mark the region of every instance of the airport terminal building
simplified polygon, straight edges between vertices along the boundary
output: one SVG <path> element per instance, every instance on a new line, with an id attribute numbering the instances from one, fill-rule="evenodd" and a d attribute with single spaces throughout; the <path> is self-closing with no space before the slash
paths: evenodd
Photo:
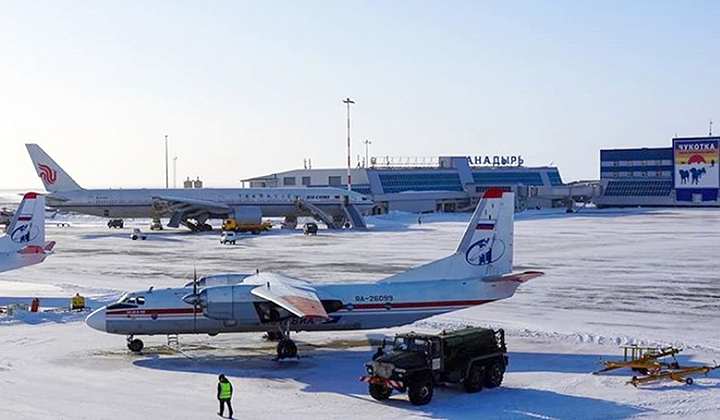
<path id="1" fill-rule="evenodd" d="M 718 192 L 720 188 L 720 177 L 718 153 L 719 137 L 695 137 L 691 138 L 674 138 L 672 147 L 666 148 L 616 149 L 600 150 L 600 183 L 602 194 L 593 201 L 599 207 L 648 206 L 672 206 L 711 207 L 720 206 L 718 199 Z"/>
<path id="2" fill-rule="evenodd" d="M 516 193 L 516 207 L 521 210 L 529 206 L 536 207 L 553 205 L 553 189 L 564 187 L 559 171 L 556 167 L 525 167 L 521 156 L 441 156 L 436 158 L 408 157 L 371 158 L 369 167 L 357 167 L 351 170 L 351 189 L 368 196 L 376 203 L 372 213 L 381 214 L 393 210 L 416 212 L 442 212 L 471 211 L 485 190 L 491 187 L 500 187 Z M 316 169 L 306 168 L 267 175 L 243 180 L 243 184 L 249 187 L 328 187 L 347 188 L 347 169 Z"/>

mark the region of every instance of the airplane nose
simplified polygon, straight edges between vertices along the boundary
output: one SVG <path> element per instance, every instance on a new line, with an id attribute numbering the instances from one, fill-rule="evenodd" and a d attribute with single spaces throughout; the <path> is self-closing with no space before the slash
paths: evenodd
<path id="1" fill-rule="evenodd" d="M 106 332 L 106 309 L 107 308 L 103 307 L 96 310 L 86 317 L 85 321 L 88 326 L 94 329 L 101 331 Z"/>

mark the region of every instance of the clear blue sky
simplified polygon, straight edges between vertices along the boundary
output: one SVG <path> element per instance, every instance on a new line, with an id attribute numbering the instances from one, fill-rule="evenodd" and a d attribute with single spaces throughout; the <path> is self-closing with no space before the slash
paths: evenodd
<path id="1" fill-rule="evenodd" d="M 363 140 L 371 139 L 370 156 L 523 155 L 527 166 L 557 165 L 565 181 L 598 178 L 599 148 L 670 147 L 672 136 L 707 136 L 710 117 L 720 122 L 719 55 L 720 2 L 710 1 L 60 1 L 0 1 L 0 139 L 2 162 L 1 188 L 41 188 L 23 144 L 36 141 L 84 187 L 164 186 L 164 134 L 170 135 L 170 157 L 177 156 L 178 183 L 187 176 L 200 176 L 208 187 L 240 186 L 239 179 L 302 167 L 303 158 L 312 158 L 313 167 L 344 167 L 346 152 L 345 96 L 357 101 L 352 110 L 353 161 L 364 152 Z"/>

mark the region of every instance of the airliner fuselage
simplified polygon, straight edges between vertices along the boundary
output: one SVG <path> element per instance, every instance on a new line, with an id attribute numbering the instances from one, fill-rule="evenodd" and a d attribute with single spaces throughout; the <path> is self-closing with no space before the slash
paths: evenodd
<path id="1" fill-rule="evenodd" d="M 104 189 L 61 191 L 52 193 L 47 196 L 47 204 L 62 211 L 67 211 L 104 217 L 131 218 L 169 217 L 173 212 L 170 207 L 154 205 L 165 197 L 194 200 L 221 205 L 259 207 L 263 217 L 283 217 L 289 215 L 309 215 L 299 210 L 296 204 L 298 198 L 316 206 L 333 217 L 343 215 L 342 203 L 346 200 L 357 207 L 360 212 L 367 213 L 372 207 L 372 201 L 359 193 L 333 188 L 225 188 L 205 188 L 201 189 Z M 228 213 L 219 212 L 211 215 L 217 218 L 225 217 Z"/>

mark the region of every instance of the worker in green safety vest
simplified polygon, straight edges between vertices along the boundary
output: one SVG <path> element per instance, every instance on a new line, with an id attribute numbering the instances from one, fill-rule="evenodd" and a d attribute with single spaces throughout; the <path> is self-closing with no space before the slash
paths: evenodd
<path id="1" fill-rule="evenodd" d="M 233 390 L 232 385 L 229 381 L 224 374 L 220 374 L 217 389 L 217 397 L 219 401 L 220 406 L 218 415 L 223 416 L 225 403 L 227 405 L 229 412 L 228 418 L 233 418 L 233 409 L 231 403 L 232 394 Z"/>

